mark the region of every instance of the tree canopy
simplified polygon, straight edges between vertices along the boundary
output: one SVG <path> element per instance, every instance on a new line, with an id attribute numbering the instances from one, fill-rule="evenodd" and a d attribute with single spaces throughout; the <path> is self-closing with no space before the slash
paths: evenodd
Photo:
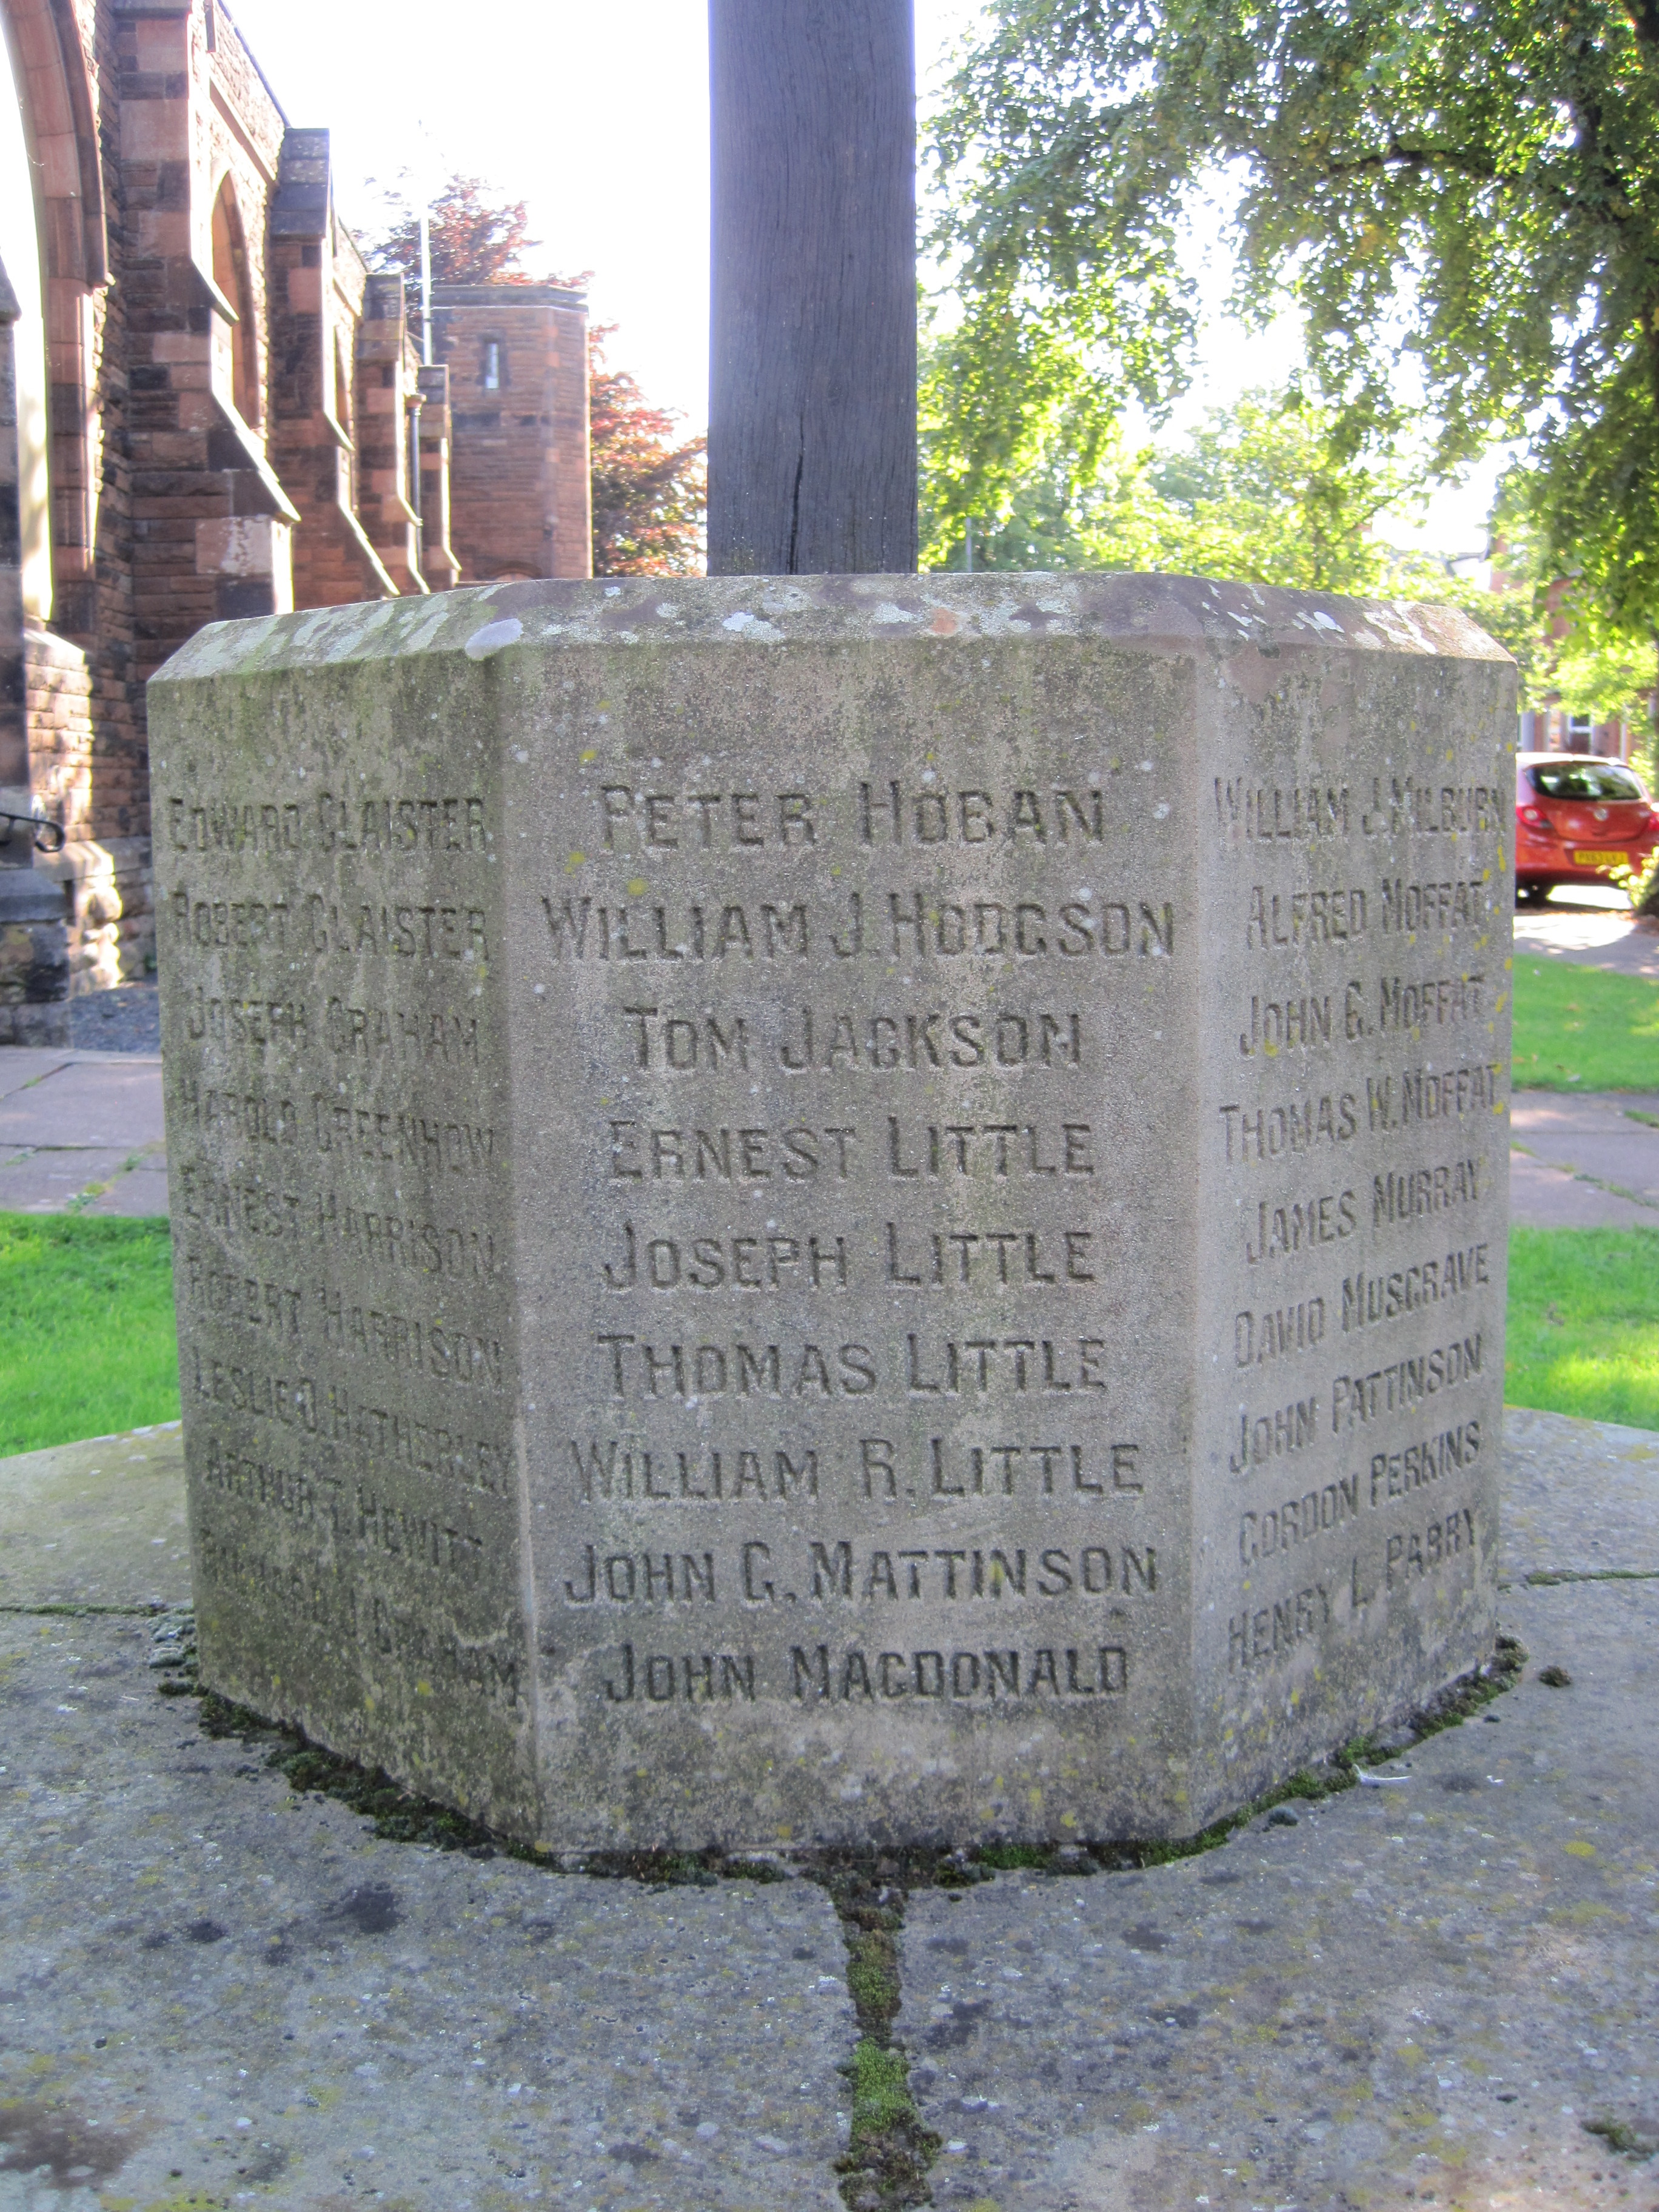
<path id="1" fill-rule="evenodd" d="M 483 179 L 457 173 L 447 179 L 428 204 L 428 249 L 434 283 L 581 283 L 586 277 L 537 276 L 524 266 L 524 258 L 541 244 L 529 235 L 530 220 L 526 202 L 505 200 Z M 401 272 L 412 292 L 420 282 L 420 211 L 401 190 L 387 197 L 389 223 L 370 246 L 375 267 Z"/>
<path id="2" fill-rule="evenodd" d="M 1339 459 L 1332 418 L 1296 386 L 1246 392 L 1231 408 L 1214 409 L 1188 434 L 1132 450 L 1114 427 L 1084 463 L 1062 421 L 1036 464 L 1005 484 L 998 510 L 975 518 L 975 567 L 986 570 L 1133 570 L 1193 574 L 1250 582 L 1462 606 L 1517 661 L 1523 705 L 1559 704 L 1571 713 L 1622 714 L 1655 687 L 1653 643 L 1620 637 L 1577 598 L 1577 582 L 1543 566 L 1537 536 L 1512 485 L 1499 496 L 1492 586 L 1431 555 L 1397 549 L 1377 524 L 1411 503 L 1422 474 L 1381 441 Z M 950 452 L 950 424 L 923 419 L 923 566 L 957 570 L 966 565 L 964 535 L 940 509 L 934 441 Z"/>
<path id="3" fill-rule="evenodd" d="M 1413 477 L 1385 447 L 1334 458 L 1330 416 L 1293 387 L 1245 392 L 1232 408 L 1214 410 L 1184 439 L 1132 452 L 1115 427 L 1095 441 L 1086 461 L 1060 428 L 1037 463 L 1005 485 L 999 510 L 977 519 L 976 563 L 988 568 L 1163 569 L 1313 589 L 1364 593 L 1403 588 L 1405 563 L 1373 531 L 1377 517 L 1412 489 Z M 929 465 L 924 471 L 929 565 L 957 566 L 963 556 L 963 533 L 940 508 L 937 471 Z M 923 458 L 931 465 L 936 438 L 948 443 L 949 425 L 927 421 Z M 1411 569 L 1410 583 L 1444 585 L 1443 570 Z"/>
<path id="4" fill-rule="evenodd" d="M 647 402 L 633 374 L 608 366 L 604 349 L 613 331 L 605 325 L 590 331 L 590 402 L 594 574 L 690 574 L 702 572 L 706 494 L 705 438 L 677 440 L 678 416 Z"/>
<path id="5" fill-rule="evenodd" d="M 933 403 L 952 425 L 936 478 L 942 524 L 988 511 L 1042 453 L 1066 446 L 1087 473 L 1126 395 L 1157 411 L 1182 386 L 1198 307 L 1182 229 L 1205 193 L 1236 192 L 1237 301 L 1247 316 L 1293 296 L 1304 319 L 1310 390 L 1324 410 L 1334 463 L 1384 447 L 1419 407 L 1433 426 L 1429 465 L 1449 473 L 1498 436 L 1530 440 L 1521 498 L 1546 560 L 1574 569 L 1582 597 L 1619 633 L 1639 636 L 1659 624 L 1659 0 L 990 0 L 988 32 L 957 74 L 935 134 L 942 205 L 935 241 L 952 261 L 966 313 L 935 356 Z M 1414 363 L 1421 394 L 1401 398 L 1401 356 Z"/>
<path id="6" fill-rule="evenodd" d="M 706 496 L 703 439 L 677 440 L 675 415 L 651 404 L 631 373 L 609 366 L 605 349 L 615 326 L 600 325 L 589 330 L 589 391 L 593 564 L 595 574 L 689 573 L 701 567 Z M 450 177 L 428 205 L 428 248 L 434 283 L 501 284 L 553 283 L 581 289 L 591 271 L 574 276 L 537 276 L 524 264 L 540 243 L 531 236 L 528 209 L 478 178 L 458 173 Z M 401 272 L 417 297 L 420 270 L 418 210 L 402 192 L 388 196 L 389 222 L 367 249 L 374 267 Z"/>

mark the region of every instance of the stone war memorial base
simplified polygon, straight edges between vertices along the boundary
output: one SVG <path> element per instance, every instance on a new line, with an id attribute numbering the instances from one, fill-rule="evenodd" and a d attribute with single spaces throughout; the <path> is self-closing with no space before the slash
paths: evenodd
<path id="1" fill-rule="evenodd" d="M 227 1696 L 534 1847 L 561 1851 L 1183 1838 L 1492 1657 L 1504 1295 L 1515 669 L 1461 614 L 1162 576 L 857 576 L 523 583 L 205 629 L 150 684 L 163 1053 L 193 1567 L 204 1680 Z"/>
<path id="2" fill-rule="evenodd" d="M 196 1698 L 159 1694 L 177 1673 L 149 1664 L 190 1593 L 177 1431 L 70 1448 L 0 1465 L 0 2204 L 8 2212 L 173 2212 L 232 2203 L 325 2212 L 367 2203 L 466 2212 L 541 2203 L 613 2212 L 825 2212 L 883 2201 L 866 2175 L 844 2172 L 855 2039 L 847 1935 L 811 1854 L 778 1856 L 782 1881 L 659 1885 L 382 1839 L 334 1799 L 296 1793 L 253 1744 L 203 1730 Z M 910 1887 L 870 1863 L 898 1926 L 896 2047 L 934 2153 L 887 2202 L 998 2212 L 1152 2212 L 1187 2205 L 1635 2212 L 1659 2204 L 1659 2045 L 1653 2034 L 1659 1779 L 1651 1754 L 1659 1632 L 1659 1437 L 1511 1410 L 1504 1457 L 1498 1626 L 1527 1650 L 1516 1685 L 1464 1723 L 1376 1759 L 1374 1784 L 1254 1820 L 1221 1846 L 1166 1865 L 1084 1875 L 1012 1869 L 962 1891 Z"/>

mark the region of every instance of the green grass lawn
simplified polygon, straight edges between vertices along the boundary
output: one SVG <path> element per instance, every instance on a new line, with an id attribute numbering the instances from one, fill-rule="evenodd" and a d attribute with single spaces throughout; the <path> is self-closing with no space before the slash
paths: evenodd
<path id="1" fill-rule="evenodd" d="M 179 1418 L 179 1390 L 173 1304 L 170 1241 L 166 1221 L 0 1214 L 0 1456 Z"/>
<path id="2" fill-rule="evenodd" d="M 1516 951 L 1514 971 L 1513 1071 L 1515 1088 L 1659 1091 L 1659 982 L 1540 958 Z"/>
<path id="3" fill-rule="evenodd" d="M 1506 1402 L 1659 1430 L 1659 1228 L 1634 1230 L 1552 1231 L 1518 1228 L 1511 1232 L 1505 1374 Z"/>
<path id="4" fill-rule="evenodd" d="M 180 1408 L 167 1223 L 0 1213 L 0 1456 L 177 1418 Z M 1659 1430 L 1659 1226 L 1653 1230 L 1514 1231 L 1511 1240 L 1505 1392 L 1507 1402 Z"/>

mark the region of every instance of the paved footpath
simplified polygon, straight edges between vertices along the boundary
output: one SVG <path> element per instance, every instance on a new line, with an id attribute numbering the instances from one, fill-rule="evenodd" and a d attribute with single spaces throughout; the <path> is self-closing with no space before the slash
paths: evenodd
<path id="1" fill-rule="evenodd" d="M 1600 1095 L 1523 1090 L 1511 1094 L 1510 1167 L 1511 1218 L 1517 1225 L 1544 1228 L 1659 1227 L 1659 1095 L 1618 1092 Z"/>
<path id="2" fill-rule="evenodd" d="M 1659 979 L 1659 919 L 1634 916 L 1621 896 L 1611 889 L 1559 891 L 1545 907 L 1520 906 L 1514 915 L 1515 956 L 1540 954 L 1553 961 L 1609 969 L 1616 972 Z"/>
<path id="3" fill-rule="evenodd" d="M 1510 1217 L 1517 1225 L 1545 1228 L 1659 1227 L 1659 1097 L 1631 1093 L 1590 1094 L 1522 1090 L 1511 1095 Z M 1547 907 L 1518 908 L 1515 917 L 1515 959 L 1547 960 L 1659 980 L 1659 921 L 1633 916 L 1617 893 L 1589 889 L 1558 894 Z"/>
<path id="4" fill-rule="evenodd" d="M 156 987 L 150 983 L 97 994 L 73 1002 L 74 1045 L 65 1048 L 0 1048 L 0 1211 L 161 1215 L 167 1210 Z M 1652 1097 L 1522 1091 L 1512 1106 L 1511 1209 L 1517 1224 L 1542 1227 L 1659 1226 L 1659 1100 Z M 1593 966 L 1659 980 L 1659 921 L 1635 918 L 1616 892 L 1589 886 L 1559 892 L 1547 907 L 1518 908 L 1515 919 L 1515 955 Z"/>
<path id="5" fill-rule="evenodd" d="M 78 1000 L 77 1044 L 73 1049 L 0 1048 L 0 1211 L 161 1215 L 167 1204 L 160 1053 L 149 1048 L 158 1034 L 155 987 L 150 985 Z M 1519 1225 L 1553 1228 L 1659 1226 L 1659 1097 L 1521 1091 L 1512 1103 L 1511 1213 Z M 1518 909 L 1515 923 L 1516 957 L 1544 957 L 1659 979 L 1659 923 L 1638 920 L 1612 893 L 1587 890 L 1560 894 L 1547 908 Z M 85 1049 L 88 1039 L 121 1042 L 121 1050 Z"/>
<path id="6" fill-rule="evenodd" d="M 0 1048 L 0 1210 L 38 1214 L 70 1209 L 97 1214 L 158 1216 L 167 1212 L 160 1055 Z M 1511 1206 L 1517 1224 L 1541 1227 L 1659 1226 L 1659 1096 L 1522 1091 L 1512 1100 Z"/>
<path id="7" fill-rule="evenodd" d="M 238 1741 L 204 1736 L 191 1701 L 157 1694 L 149 1608 L 188 1595 L 176 1427 L 0 1462 L 0 2212 L 194 2212 L 240 2203 L 331 2212 L 375 2202 L 408 2212 L 494 2212 L 529 2203 L 617 2212 L 834 2212 L 854 2026 L 840 1927 L 823 1890 L 805 1879 L 663 1889 L 378 1840 L 337 1801 L 300 1796 Z M 1324 2212 L 1446 2207 L 1651 2212 L 1659 2197 L 1659 1435 L 1512 1412 L 1506 1437 L 1504 1626 L 1527 1646 L 1523 1679 L 1476 1719 L 1402 1749 L 1378 1784 L 1254 1824 L 1218 1850 L 1163 1869 L 1082 1877 L 1006 1874 L 961 1896 L 919 1888 L 906 1901 L 899 2031 L 924 2116 L 941 2138 L 933 2201 L 963 2212 Z"/>
<path id="8" fill-rule="evenodd" d="M 101 1214 L 152 1216 L 167 1212 L 167 1199 L 160 1054 L 106 1053 L 35 1048 L 0 1048 L 0 1211 L 40 1213 L 69 1209 Z"/>

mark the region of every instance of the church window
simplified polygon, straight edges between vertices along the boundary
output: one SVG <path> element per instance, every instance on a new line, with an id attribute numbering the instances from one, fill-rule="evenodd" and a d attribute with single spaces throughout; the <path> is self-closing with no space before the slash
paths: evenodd
<path id="1" fill-rule="evenodd" d="M 244 422 L 252 426 L 258 421 L 258 383 L 252 296 L 242 222 L 229 176 L 226 176 L 215 201 L 212 216 L 213 278 L 216 289 L 235 313 L 230 330 L 232 402 Z"/>

